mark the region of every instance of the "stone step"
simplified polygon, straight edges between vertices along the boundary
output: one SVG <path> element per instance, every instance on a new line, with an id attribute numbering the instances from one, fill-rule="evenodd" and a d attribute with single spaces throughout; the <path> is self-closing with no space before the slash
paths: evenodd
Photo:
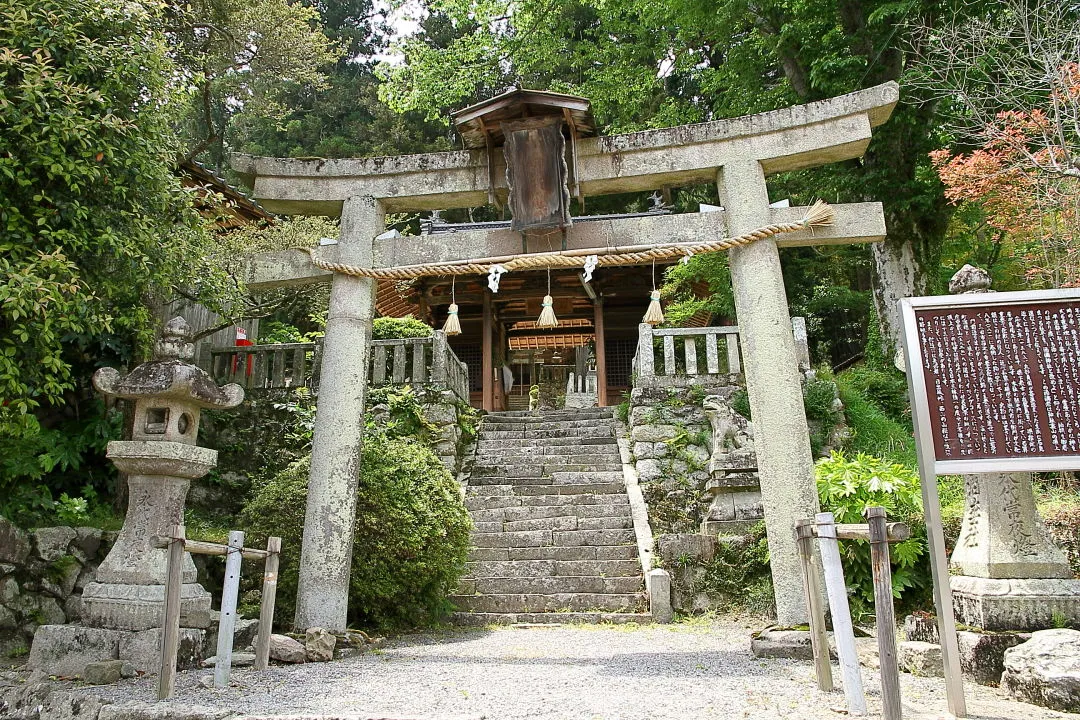
<path id="1" fill-rule="evenodd" d="M 636 577 L 565 576 L 545 577 L 527 577 L 487 577 L 467 578 L 462 580 L 457 592 L 464 594 L 472 594 L 491 595 L 537 594 L 543 595 L 564 594 L 594 594 L 603 595 L 640 593 L 643 589 L 643 582 L 640 576 Z"/>
<path id="2" fill-rule="evenodd" d="M 466 499 L 471 496 L 484 496 L 488 497 L 511 496 L 533 497 L 547 495 L 591 495 L 604 497 L 594 502 L 616 502 L 608 496 L 625 494 L 625 486 L 621 483 L 596 483 L 590 484 L 556 485 L 531 485 L 527 484 L 515 485 L 474 485 L 470 484 L 466 489 Z M 521 504 L 555 504 L 547 502 L 531 502 Z M 594 504 L 584 500 L 583 504 Z"/>
<path id="3" fill-rule="evenodd" d="M 551 448 L 538 447 L 525 449 L 519 448 L 503 448 L 491 447 L 484 449 L 478 449 L 473 458 L 474 463 L 482 465 L 493 464 L 504 464 L 517 465 L 541 462 L 585 463 L 593 461 L 610 462 L 621 462 L 621 456 L 616 445 L 610 446 L 555 446 Z"/>
<path id="4" fill-rule="evenodd" d="M 614 435 L 614 425 L 608 421 L 575 421 L 571 422 L 557 422 L 549 423 L 545 422 L 531 423 L 506 423 L 482 424 L 479 430 L 480 438 L 489 432 L 511 432 L 518 431 L 528 433 L 543 431 L 560 431 L 564 432 L 579 431 L 595 434 L 599 436 Z"/>
<path id="5" fill-rule="evenodd" d="M 609 546 L 636 543 L 636 537 L 633 529 L 603 529 L 601 530 L 529 530 L 510 532 L 474 532 L 471 537 L 474 546 L 480 548 L 501 548 L 559 546 Z"/>
<path id="6" fill-rule="evenodd" d="M 636 545 L 618 545 L 616 546 L 566 546 L 556 547 L 552 546 L 507 548 L 471 548 L 469 555 L 469 561 L 507 561 L 550 560 L 560 561 L 631 560 L 637 561 L 638 553 Z"/>
<path id="7" fill-rule="evenodd" d="M 606 407 L 604 408 L 587 408 L 567 410 L 560 410 L 541 412 L 515 411 L 490 413 L 484 416 L 484 420 L 496 422 L 530 420 L 547 420 L 556 421 L 564 419 L 580 419 L 603 418 L 610 419 L 614 417 L 614 407 Z"/>
<path id="8" fill-rule="evenodd" d="M 598 429 L 582 428 L 558 429 L 547 428 L 539 429 L 482 430 L 479 436 L 479 441 L 498 440 L 537 440 L 578 438 L 599 439 L 615 438 L 613 429 L 596 428 Z"/>
<path id="9" fill-rule="evenodd" d="M 581 611 L 612 611 L 621 612 L 639 610 L 643 604 L 643 594 L 558 593 L 554 594 L 516 594 L 475 595 L 454 595 L 449 598 L 458 610 L 470 612 L 495 612 L 500 613 Z"/>
<path id="10" fill-rule="evenodd" d="M 573 506 L 608 505 L 628 505 L 628 500 L 621 486 L 619 493 L 605 494 L 576 494 L 516 496 L 509 492 L 510 486 L 490 486 L 484 487 L 468 488 L 465 503 L 467 510 L 487 510 L 499 508 L 553 507 L 568 508 Z M 488 494 L 482 491 L 500 487 L 506 489 L 506 493 Z"/>
<path id="11" fill-rule="evenodd" d="M 477 446 L 479 450 L 494 448 L 509 450 L 516 449 L 556 448 L 570 446 L 597 445 L 601 446 L 610 445 L 617 445 L 617 438 L 612 435 L 592 438 L 547 438 L 539 441 L 520 439 L 486 440 L 478 437 Z"/>
<path id="12" fill-rule="evenodd" d="M 631 577 L 640 580 L 642 573 L 640 561 L 634 560 L 530 560 L 508 561 L 470 561 L 466 563 L 466 577 L 472 578 L 493 577 L 507 578 L 528 577 L 580 577 L 585 576 L 608 577 Z"/>
<path id="13" fill-rule="evenodd" d="M 630 517 L 628 504 L 611 503 L 599 505 L 580 505 L 537 507 L 507 507 L 503 506 L 483 509 L 478 508 L 470 510 L 473 522 L 516 522 L 568 516 L 574 516 L 580 519 L 603 518 L 617 518 Z"/>
<path id="14" fill-rule="evenodd" d="M 632 529 L 633 525 L 632 517 L 628 514 L 616 517 L 592 517 L 580 518 L 573 515 L 567 515 L 506 522 L 502 521 L 486 521 L 474 519 L 474 533 L 483 534 L 540 530 L 564 531 L 581 530 L 601 530 Z"/>
<path id="15" fill-rule="evenodd" d="M 470 487 L 475 486 L 497 486 L 510 484 L 517 485 L 551 485 L 553 482 L 551 477 L 537 476 L 537 473 L 530 473 L 531 476 L 513 476 L 490 474 L 493 472 L 489 469 L 485 469 L 483 473 L 478 474 L 475 471 L 470 475 L 468 483 Z"/>
<path id="16" fill-rule="evenodd" d="M 511 486 L 512 494 L 516 495 L 529 496 L 552 494 L 568 495 L 581 494 L 590 495 L 625 494 L 625 485 L 621 482 L 616 483 L 603 483 L 560 485 Z"/>
<path id="17" fill-rule="evenodd" d="M 600 473 L 616 473 L 621 480 L 622 472 L 622 464 L 613 462 L 598 462 L 593 464 L 581 463 L 537 463 L 517 465 L 497 465 L 489 464 L 471 466 L 470 477 L 501 477 L 506 479 L 506 484 L 514 484 L 515 478 L 546 477 L 556 473 L 585 473 L 589 474 Z M 617 479 L 612 476 L 605 476 L 602 481 L 607 482 L 613 482 Z M 567 482 L 561 484 L 572 484 Z"/>
<path id="18" fill-rule="evenodd" d="M 608 465 L 617 463 L 621 466 L 621 456 L 617 453 L 608 452 L 591 454 L 576 452 L 572 454 L 544 454 L 522 455 L 510 453 L 499 453 L 489 450 L 482 453 L 477 453 L 473 459 L 473 465 L 474 471 L 485 468 L 506 468 L 534 467 L 553 464 L 572 465 L 585 468 L 599 464 Z"/>
<path id="19" fill-rule="evenodd" d="M 625 480 L 620 463 L 619 470 L 600 470 L 581 472 L 552 472 L 551 479 L 553 485 L 575 485 L 605 483 L 621 483 Z"/>
<path id="20" fill-rule="evenodd" d="M 456 612 L 451 614 L 450 620 L 453 624 L 470 627 L 483 627 L 491 625 L 590 624 L 644 624 L 653 622 L 652 616 L 647 613 L 581 612 L 527 613 L 496 613 L 478 612 L 470 613 Z"/>

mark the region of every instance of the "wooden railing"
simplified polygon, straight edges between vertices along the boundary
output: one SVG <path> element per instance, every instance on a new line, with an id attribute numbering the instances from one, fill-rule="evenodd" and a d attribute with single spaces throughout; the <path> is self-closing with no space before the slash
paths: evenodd
<path id="1" fill-rule="evenodd" d="M 645 323 L 639 325 L 638 349 L 635 358 L 635 370 L 639 380 L 660 376 L 709 376 L 741 372 L 737 326 L 657 329 Z M 654 338 L 661 338 L 660 347 L 654 342 Z M 723 343 L 723 355 L 720 347 Z"/>
<path id="2" fill-rule="evenodd" d="M 692 328 L 671 328 L 657 329 L 645 323 L 639 325 L 638 347 L 633 362 L 639 384 L 648 384 L 649 378 L 681 376 L 690 378 L 742 373 L 739 345 L 739 326 L 727 326 Z M 806 373 L 810 368 L 810 361 L 805 318 L 791 317 L 799 370 Z"/>
<path id="3" fill-rule="evenodd" d="M 235 346 L 213 347 L 201 355 L 199 364 L 219 383 L 236 383 L 248 389 L 266 389 L 312 387 L 312 379 L 318 376 L 317 368 L 321 347 L 320 342 L 256 345 L 241 347 Z"/>
<path id="4" fill-rule="evenodd" d="M 408 384 L 420 386 L 431 385 L 451 390 L 461 400 L 467 403 L 469 399 L 467 365 L 459 360 L 447 343 L 445 334 L 437 330 L 431 337 L 372 341 L 370 383 L 375 386 Z"/>
<path id="5" fill-rule="evenodd" d="M 210 348 L 200 359 L 200 365 L 219 383 L 233 382 L 249 389 L 282 389 L 308 387 L 317 392 L 321 351 L 321 342 Z M 369 382 L 376 386 L 409 384 L 419 386 L 433 386 L 450 390 L 465 403 L 469 400 L 467 366 L 457 358 L 448 344 L 444 333 L 437 331 L 431 337 L 372 341 Z"/>

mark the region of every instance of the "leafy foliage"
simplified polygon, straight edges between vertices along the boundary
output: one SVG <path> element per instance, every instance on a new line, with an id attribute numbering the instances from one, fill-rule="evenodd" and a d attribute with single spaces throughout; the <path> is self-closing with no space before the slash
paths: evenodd
<path id="1" fill-rule="evenodd" d="M 350 586 L 350 622 L 384 628 L 410 627 L 438 621 L 450 608 L 446 598 L 461 576 L 468 551 L 471 522 L 455 481 L 432 451 L 414 439 L 369 432 L 365 439 L 357 495 L 357 507 Z M 279 617 L 291 617 L 294 608 L 310 460 L 304 459 L 260 486 L 242 514 L 242 524 L 257 542 L 272 534 L 283 537 L 278 599 Z"/>
<path id="2" fill-rule="evenodd" d="M 433 328 L 410 315 L 402 318 L 384 317 L 376 318 L 373 322 L 373 339 L 378 340 L 407 338 L 419 338 L 432 336 Z"/>
<path id="3" fill-rule="evenodd" d="M 130 352 L 131 344 L 150 340 L 150 316 L 145 302 L 184 284 L 197 299 L 211 295 L 222 278 L 201 262 L 207 238 L 201 219 L 173 171 L 177 148 L 169 115 L 180 90 L 154 7 L 122 0 L 31 0 L 0 7 L 0 107 L 6 120 L 0 127 L 0 272 L 6 279 L 0 287 L 0 396 L 6 416 L 58 401 L 75 387 L 72 365 L 110 332 Z"/>
<path id="4" fill-rule="evenodd" d="M 863 511 L 872 505 L 885 508 L 889 521 L 904 521 L 912 525 L 913 535 L 908 540 L 890 544 L 893 596 L 908 603 L 920 600 L 929 583 L 925 536 L 918 533 L 922 527 L 920 483 L 913 469 L 860 453 L 849 459 L 841 452 L 834 452 L 830 457 L 817 461 L 816 480 L 822 509 L 833 513 L 837 523 L 864 523 Z M 853 612 L 872 613 L 874 595 L 869 543 L 848 540 L 841 545 L 841 553 L 846 581 L 852 594 Z"/>
<path id="5" fill-rule="evenodd" d="M 860 368 L 841 373 L 835 377 L 839 394 L 844 406 L 844 414 L 852 434 L 850 449 L 855 452 L 868 454 L 912 467 L 917 463 L 908 412 L 896 394 L 899 389 L 893 383 L 891 374 Z M 894 413 L 898 407 L 901 411 L 899 418 Z M 890 410 L 883 409 L 879 402 Z"/>

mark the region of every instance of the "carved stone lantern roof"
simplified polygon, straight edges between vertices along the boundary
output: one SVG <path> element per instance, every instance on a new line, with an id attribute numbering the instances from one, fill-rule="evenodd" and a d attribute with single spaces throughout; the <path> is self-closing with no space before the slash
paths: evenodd
<path id="1" fill-rule="evenodd" d="M 94 374 L 93 385 L 98 391 L 121 398 L 135 400 L 148 399 L 169 400 L 202 408 L 226 409 L 238 406 L 244 399 L 244 390 L 234 383 L 219 388 L 207 372 L 187 361 L 193 356 L 194 348 L 190 340 L 192 329 L 183 317 L 175 317 L 167 323 L 162 336 L 155 346 L 154 360 L 140 365 L 127 375 L 122 377 L 114 368 L 101 368 Z"/>

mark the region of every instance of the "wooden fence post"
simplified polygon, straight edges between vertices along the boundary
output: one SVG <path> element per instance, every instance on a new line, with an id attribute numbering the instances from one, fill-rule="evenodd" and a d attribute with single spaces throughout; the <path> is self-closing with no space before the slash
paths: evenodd
<path id="1" fill-rule="evenodd" d="M 854 716 L 863 716 L 867 714 L 866 700 L 864 695 L 847 596 L 833 514 L 826 512 L 815 515 L 819 547 L 833 624 L 835 640 L 840 663 L 845 695 L 849 713 Z"/>
<path id="2" fill-rule="evenodd" d="M 162 647 L 157 697 L 160 701 L 171 697 L 174 693 L 179 635 L 182 577 L 185 537 L 185 526 L 175 524 L 170 530 L 170 539 L 168 551 Z"/>
<path id="3" fill-rule="evenodd" d="M 873 574 L 879 662 L 882 691 L 884 720 L 902 720 L 895 632 L 896 630 L 891 579 L 890 553 L 888 545 L 885 508 L 880 507 L 867 507 L 863 513 L 869 524 L 871 558 Z"/>
<path id="4" fill-rule="evenodd" d="M 227 687 L 231 669 L 236 613 L 241 568 L 244 531 L 230 531 L 228 541 L 228 552 L 226 558 L 226 569 L 221 602 L 214 684 L 217 689 Z"/>
<path id="5" fill-rule="evenodd" d="M 277 582 L 281 544 L 281 537 L 269 537 L 267 545 L 268 554 L 265 563 L 260 612 L 259 628 L 256 646 L 256 659 L 255 666 L 257 670 L 267 670 L 269 659 L 270 643 L 276 598 Z"/>
<path id="6" fill-rule="evenodd" d="M 813 532 L 813 520 L 804 519 L 796 522 L 795 531 L 798 550 L 802 567 L 805 595 L 809 614 L 811 641 L 814 657 L 816 678 L 819 689 L 828 692 L 834 689 L 830 657 L 830 653 L 826 630 L 820 583 L 812 552 Z"/>

